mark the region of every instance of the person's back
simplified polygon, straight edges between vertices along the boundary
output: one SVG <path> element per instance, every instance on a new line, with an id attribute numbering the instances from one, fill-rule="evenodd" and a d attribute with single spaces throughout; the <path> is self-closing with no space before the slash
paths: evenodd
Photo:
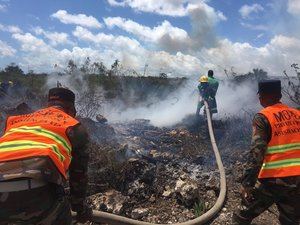
<path id="1" fill-rule="evenodd" d="M 201 97 L 205 100 L 206 100 L 210 97 L 211 93 L 211 91 L 209 87 L 209 85 L 210 84 L 206 83 L 201 82 L 198 86 L 199 93 Z"/>
<path id="2" fill-rule="evenodd" d="M 67 179 L 67 173 L 69 170 L 72 209 L 78 213 L 79 219 L 85 220 L 89 216 L 91 211 L 86 207 L 85 198 L 87 184 L 86 180 L 87 172 L 88 155 L 86 151 L 86 146 L 88 141 L 86 132 L 79 122 L 75 118 L 74 100 L 75 96 L 71 91 L 64 89 L 57 88 L 49 90 L 49 107 L 37 111 L 29 114 L 12 116 L 7 119 L 6 127 L 4 135 L 0 139 L 0 200 L 0 224 L 14 223 L 37 224 L 71 224 L 72 218 L 71 218 L 69 202 L 64 192 L 64 185 Z"/>
<path id="3" fill-rule="evenodd" d="M 208 77 L 206 76 L 201 76 L 199 80 L 199 82 L 200 82 L 198 86 L 199 94 L 200 99 L 199 99 L 196 112 L 196 116 L 199 116 L 201 108 L 204 106 L 204 101 L 209 101 L 210 95 L 211 97 L 211 92 L 212 92 L 210 87 L 208 83 Z"/>
<path id="4" fill-rule="evenodd" d="M 253 117 L 253 128 L 250 153 L 244 167 L 244 174 L 242 178 L 241 194 L 242 198 L 241 204 L 238 209 L 234 212 L 232 224 L 237 225 L 250 225 L 253 219 L 268 209 L 271 205 L 276 204 L 279 212 L 279 220 L 281 225 L 299 225 L 300 219 L 300 131 L 299 127 L 300 121 L 300 111 L 281 103 L 280 100 L 282 96 L 281 91 L 281 84 L 280 80 L 269 80 L 259 82 L 259 86 L 258 91 L 260 103 L 264 108 Z"/>
<path id="5" fill-rule="evenodd" d="M 216 95 L 218 90 L 219 84 L 218 80 L 215 77 L 214 79 L 214 74 L 213 70 L 209 70 L 208 73 L 208 82 L 210 89 L 210 97 L 208 101 L 210 106 L 211 112 L 213 114 L 218 112 L 217 108 Z"/>
<path id="6" fill-rule="evenodd" d="M 211 88 L 212 92 L 211 91 L 212 95 L 210 96 L 215 97 L 218 90 L 219 84 L 218 80 L 216 78 L 212 77 L 208 77 L 208 82 Z"/>

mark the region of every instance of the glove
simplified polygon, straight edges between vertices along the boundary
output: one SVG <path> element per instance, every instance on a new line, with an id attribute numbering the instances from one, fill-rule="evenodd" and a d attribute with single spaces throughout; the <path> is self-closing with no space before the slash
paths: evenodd
<path id="1" fill-rule="evenodd" d="M 88 221 L 91 221 L 93 213 L 92 208 L 85 204 L 82 210 L 78 211 L 77 210 L 76 221 L 80 223 L 84 223 Z"/>

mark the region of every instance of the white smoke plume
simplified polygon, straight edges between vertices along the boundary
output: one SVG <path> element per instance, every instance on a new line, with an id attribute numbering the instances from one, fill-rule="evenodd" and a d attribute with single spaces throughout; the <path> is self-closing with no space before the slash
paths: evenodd
<path id="1" fill-rule="evenodd" d="M 180 88 L 177 92 L 172 94 L 165 100 L 161 101 L 152 99 L 144 106 L 126 109 L 120 104 L 109 104 L 104 106 L 104 114 L 111 122 L 122 121 L 128 121 L 136 119 L 146 119 L 150 120 L 150 123 L 156 126 L 172 126 L 182 121 L 186 116 L 195 114 L 199 97 L 197 86 L 198 84 L 197 79 L 190 79 L 187 84 Z M 256 92 L 257 88 L 257 84 L 253 82 L 249 82 L 239 85 L 233 85 L 231 81 L 226 80 L 221 81 L 217 95 L 217 101 L 219 113 L 213 117 L 218 119 L 230 116 L 239 116 L 245 113 L 250 113 L 257 112 L 260 108 Z M 201 112 L 203 112 L 202 108 Z"/>
<path id="2" fill-rule="evenodd" d="M 128 121 L 136 119 L 148 119 L 153 125 L 158 126 L 170 126 L 176 123 L 181 121 L 185 116 L 191 113 L 195 113 L 197 105 L 197 101 L 198 97 L 195 88 L 197 86 L 190 86 L 188 83 L 175 93 L 170 95 L 164 100 L 160 101 L 159 99 L 152 99 L 144 106 L 122 110 L 123 106 L 119 107 L 116 107 L 116 104 L 110 105 L 106 105 L 104 115 L 111 121 Z"/>

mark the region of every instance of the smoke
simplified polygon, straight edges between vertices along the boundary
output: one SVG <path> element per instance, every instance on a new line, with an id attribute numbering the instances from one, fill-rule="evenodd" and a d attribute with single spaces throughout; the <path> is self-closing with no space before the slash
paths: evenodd
<path id="1" fill-rule="evenodd" d="M 103 112 L 110 122 L 123 121 L 129 121 L 137 119 L 147 119 L 155 126 L 171 126 L 180 122 L 189 115 L 195 114 L 199 97 L 197 86 L 198 84 L 197 79 L 191 79 L 185 84 L 175 93 L 170 94 L 164 101 L 156 98 L 150 98 L 141 106 L 133 108 L 126 108 L 126 106 L 119 101 L 111 103 L 105 105 Z M 229 80 L 220 81 L 220 84 L 216 99 L 218 104 L 218 109 L 219 113 L 213 118 L 221 119 L 233 115 L 238 117 L 247 113 L 251 114 L 258 111 L 260 107 L 256 92 L 257 88 L 257 83 L 251 81 L 240 84 L 234 84 Z"/>
<path id="2" fill-rule="evenodd" d="M 217 95 L 218 110 L 219 112 L 218 117 L 221 118 L 230 115 L 238 116 L 246 112 L 250 113 L 257 112 L 260 108 L 259 102 L 257 94 L 257 81 L 246 81 L 242 83 L 238 84 L 235 83 L 231 80 L 225 80 L 220 82 L 219 89 Z"/>
<path id="3" fill-rule="evenodd" d="M 74 92 L 76 96 L 75 100 L 77 115 L 84 118 L 88 118 L 95 119 L 97 115 L 101 110 L 101 105 L 104 100 L 103 91 L 101 87 L 97 87 L 93 89 L 91 89 L 87 78 L 87 76 L 78 69 L 76 69 L 70 74 L 66 74 L 62 75 L 58 72 L 50 74 L 48 77 L 46 84 L 46 88 L 48 89 L 59 86 L 67 88 Z"/>
<path id="4" fill-rule="evenodd" d="M 50 87 L 55 87 L 57 80 L 64 86 L 68 87 L 77 94 L 77 108 L 80 115 L 94 119 L 97 114 L 101 114 L 105 116 L 110 123 L 131 121 L 137 119 L 148 119 L 152 125 L 160 127 L 167 126 L 171 126 L 179 123 L 185 118 L 190 115 L 195 115 L 199 97 L 197 86 L 198 86 L 198 77 L 194 77 L 189 79 L 180 86 L 177 90 L 172 92 L 166 97 L 162 97 L 159 92 L 151 96 L 147 96 L 146 100 L 141 102 L 134 87 L 130 88 L 126 93 L 126 98 L 122 97 L 109 100 L 105 99 L 105 91 L 99 87 L 93 90 L 89 89 L 89 86 L 82 73 L 73 73 L 75 74 L 61 76 L 57 74 L 52 74 L 49 78 L 47 84 Z M 219 112 L 212 117 L 216 119 L 225 119 L 231 116 L 242 118 L 245 114 L 252 115 L 261 109 L 257 94 L 257 80 L 248 80 L 238 83 L 229 78 L 224 80 L 219 80 L 219 89 L 216 98 Z M 145 93 L 150 93 L 150 87 L 145 81 L 143 89 Z M 119 89 L 125 89 L 129 87 L 120 85 Z M 201 113 L 204 113 L 202 108 Z"/>
<path id="5" fill-rule="evenodd" d="M 140 107 L 126 109 L 126 108 L 121 102 L 110 104 L 104 106 L 105 109 L 104 114 L 110 121 L 128 121 L 136 119 L 146 119 L 150 120 L 151 124 L 161 127 L 162 126 L 170 126 L 181 121 L 186 115 L 196 112 L 197 102 L 198 97 L 196 93 L 196 85 L 189 82 L 174 93 L 170 94 L 165 100 L 161 100 L 157 98 L 151 98 Z"/>

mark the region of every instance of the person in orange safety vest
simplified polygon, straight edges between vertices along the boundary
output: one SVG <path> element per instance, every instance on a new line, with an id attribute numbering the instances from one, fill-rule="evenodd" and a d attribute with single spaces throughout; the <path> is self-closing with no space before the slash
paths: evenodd
<path id="1" fill-rule="evenodd" d="M 268 209 L 271 205 L 276 204 L 279 211 L 279 220 L 281 225 L 299 225 L 300 219 L 300 111 L 294 108 L 288 106 L 280 102 L 282 96 L 281 91 L 281 80 L 268 80 L 259 82 L 258 91 L 260 103 L 264 108 L 253 118 L 253 132 L 252 136 L 251 149 L 242 180 L 242 189 L 241 187 L 242 201 L 240 207 L 233 215 L 233 225 L 246 225 L 251 224 L 252 220 Z"/>
<path id="2" fill-rule="evenodd" d="M 48 107 L 39 110 L 32 113 L 8 117 L 4 134 L 0 139 L 0 225 L 9 224 L 11 223 L 16 224 L 68 225 L 72 223 L 71 209 L 77 213 L 77 222 L 85 222 L 90 219 L 92 215 L 92 211 L 86 202 L 88 154 L 87 150 L 88 136 L 86 131 L 79 121 L 75 118 L 76 112 L 74 104 L 75 96 L 73 92 L 64 88 L 54 88 L 49 90 Z M 64 187 L 69 177 L 71 200 L 71 208 L 67 197 L 64 190 Z"/>

